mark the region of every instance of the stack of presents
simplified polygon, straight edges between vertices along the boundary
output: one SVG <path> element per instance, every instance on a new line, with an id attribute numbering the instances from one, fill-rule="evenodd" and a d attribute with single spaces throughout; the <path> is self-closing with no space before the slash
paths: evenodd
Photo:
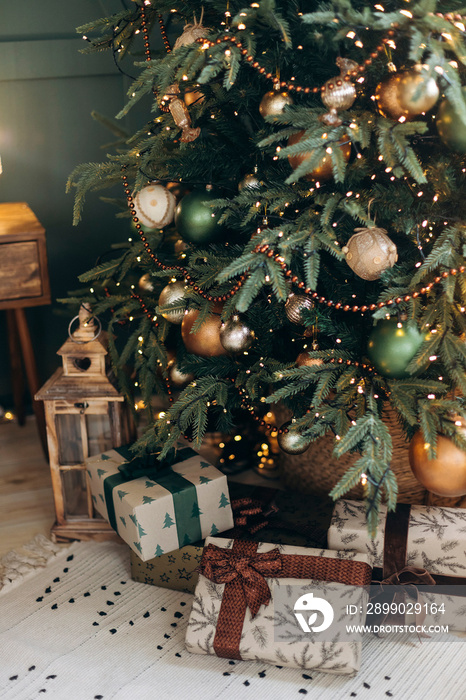
<path id="1" fill-rule="evenodd" d="M 340 621 L 363 625 L 369 608 L 375 608 L 369 597 L 377 585 L 388 601 L 397 599 L 389 593 L 407 583 L 408 599 L 419 601 L 418 587 L 450 586 L 448 598 L 450 627 L 466 631 L 466 599 L 457 593 L 466 585 L 466 509 L 399 505 L 395 514 L 382 509 L 376 537 L 371 539 L 367 531 L 364 502 L 342 500 L 334 504 L 313 496 L 233 482 L 192 449 L 180 444 L 171 461 L 160 464 L 152 459 L 138 459 L 124 446 L 86 460 L 95 507 L 130 547 L 132 578 L 143 583 L 194 593 L 185 646 L 190 652 L 236 659 L 252 659 L 273 664 L 351 675 L 359 670 L 362 639 L 348 636 Z M 439 622 L 443 610 L 440 603 L 428 606 L 426 596 L 416 622 Z M 333 633 L 326 616 L 330 601 L 332 624 L 339 621 Z"/>

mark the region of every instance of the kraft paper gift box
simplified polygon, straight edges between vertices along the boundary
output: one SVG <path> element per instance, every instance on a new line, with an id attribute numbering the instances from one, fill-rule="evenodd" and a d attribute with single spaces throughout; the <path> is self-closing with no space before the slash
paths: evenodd
<path id="1" fill-rule="evenodd" d="M 431 574 L 466 577 L 466 509 L 443 507 L 398 504 L 396 513 L 391 513 L 387 521 L 388 510 L 386 504 L 381 504 L 378 528 L 374 540 L 369 536 L 366 523 L 365 504 L 361 502 L 341 499 L 335 505 L 328 533 L 328 547 L 332 549 L 357 551 L 367 554 L 374 568 L 384 568 L 384 539 L 393 537 L 386 529 L 387 522 L 395 523 L 399 527 L 402 520 L 406 523 L 408 531 L 404 533 L 406 553 L 405 565 L 423 568 Z"/>
<path id="2" fill-rule="evenodd" d="M 368 595 L 367 587 L 371 580 L 372 571 L 366 555 L 267 543 L 259 543 L 208 537 L 206 542 L 199 570 L 199 576 L 187 629 L 185 644 L 189 652 L 242 660 L 255 660 L 276 665 L 318 670 L 338 674 L 355 674 L 360 666 L 361 643 L 353 634 L 342 641 L 341 620 L 347 605 L 353 605 L 357 613 L 351 620 L 352 624 L 363 625 Z M 329 600 L 335 612 L 324 638 L 321 630 L 314 628 L 311 612 L 321 610 Z M 301 627 L 295 610 L 304 610 L 302 598 L 316 602 L 316 607 L 312 607 L 302 614 L 306 629 Z M 332 627 L 334 620 L 340 625 L 335 631 Z"/>
<path id="3" fill-rule="evenodd" d="M 328 526 L 330 521 L 333 503 L 313 496 L 237 483 L 229 481 L 229 488 L 235 523 L 244 518 L 243 513 L 248 510 L 248 499 L 262 504 L 261 513 L 252 513 L 251 517 L 246 516 L 245 526 L 236 528 L 234 535 L 255 541 L 266 540 L 275 544 L 291 544 L 308 547 L 320 547 L 325 545 Z M 202 555 L 204 542 L 200 541 L 144 562 L 133 550 L 130 554 L 131 572 L 133 580 L 170 589 L 193 593 L 199 576 L 196 571 Z M 227 537 L 234 536 L 228 532 L 223 535 Z"/>
<path id="4" fill-rule="evenodd" d="M 126 447 L 117 448 L 85 460 L 93 501 L 96 509 L 112 526 L 129 546 L 144 561 L 198 541 L 212 533 L 230 529 L 234 525 L 226 476 L 190 448 L 179 445 L 176 452 L 175 463 L 158 465 L 155 460 L 150 464 L 134 459 L 134 454 Z"/>

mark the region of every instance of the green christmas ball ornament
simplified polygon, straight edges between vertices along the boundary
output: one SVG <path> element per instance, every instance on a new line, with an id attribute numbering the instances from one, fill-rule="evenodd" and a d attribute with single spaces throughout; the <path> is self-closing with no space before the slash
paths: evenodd
<path id="1" fill-rule="evenodd" d="M 202 190 L 196 190 L 182 198 L 175 210 L 175 225 L 179 234 L 185 241 L 199 245 L 213 242 L 219 239 L 223 232 L 223 228 L 217 224 L 220 217 L 220 212 L 215 212 L 209 207 L 207 203 L 217 198 L 217 194 L 214 193 L 210 187 Z"/>
<path id="2" fill-rule="evenodd" d="M 303 436 L 302 431 L 296 427 L 292 421 L 288 421 L 281 426 L 282 432 L 279 433 L 277 439 L 280 449 L 287 454 L 301 454 L 307 450 L 311 444 L 311 440 Z"/>
<path id="3" fill-rule="evenodd" d="M 375 369 L 383 376 L 390 379 L 403 379 L 411 376 L 406 369 L 425 339 L 417 327 L 406 322 L 399 322 L 397 318 L 391 318 L 387 320 L 379 321 L 369 336 L 368 345 L 368 356 Z"/>
<path id="4" fill-rule="evenodd" d="M 466 154 L 466 125 L 452 103 L 449 100 L 445 99 L 440 103 L 436 118 L 436 124 L 437 130 L 442 141 L 448 148 L 460 154 Z M 461 88 L 464 103 L 466 109 L 466 86 Z"/>

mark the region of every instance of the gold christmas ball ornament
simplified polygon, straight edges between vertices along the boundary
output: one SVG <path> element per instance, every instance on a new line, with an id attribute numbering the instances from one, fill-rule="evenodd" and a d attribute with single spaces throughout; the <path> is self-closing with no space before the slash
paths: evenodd
<path id="1" fill-rule="evenodd" d="M 257 189 L 262 185 L 255 173 L 246 174 L 238 184 L 238 189 L 240 192 L 244 189 Z"/>
<path id="2" fill-rule="evenodd" d="M 199 90 L 195 89 L 189 89 L 184 94 L 184 100 L 185 104 L 189 107 L 193 104 L 201 104 L 205 99 L 204 93 Z"/>
<path id="3" fill-rule="evenodd" d="M 190 383 L 194 379 L 194 375 L 190 373 L 185 373 L 180 370 L 176 361 L 176 358 L 168 363 L 168 378 L 171 385 L 175 388 L 181 388 L 185 386 Z"/>
<path id="4" fill-rule="evenodd" d="M 292 97 L 285 91 L 271 90 L 264 95 L 259 106 L 259 111 L 262 117 L 275 117 L 283 114 L 284 108 L 288 105 L 294 104 Z"/>
<path id="5" fill-rule="evenodd" d="M 134 209 L 138 218 L 141 223 L 149 228 L 163 228 L 173 221 L 176 203 L 175 197 L 164 185 L 154 184 L 145 187 L 134 195 Z"/>
<path id="6" fill-rule="evenodd" d="M 223 324 L 220 331 L 220 339 L 223 347 L 227 352 L 235 354 L 248 350 L 255 339 L 254 331 L 241 319 L 239 315 L 234 315 Z"/>
<path id="7" fill-rule="evenodd" d="M 303 350 L 298 356 L 296 360 L 296 364 L 298 367 L 305 366 L 309 367 L 314 366 L 320 366 L 324 364 L 324 359 L 317 357 L 312 357 L 309 350 Z M 319 350 L 316 342 L 313 346 L 312 351 Z"/>
<path id="8" fill-rule="evenodd" d="M 454 104 L 447 99 L 443 99 L 439 106 L 436 117 L 436 125 L 439 136 L 443 143 L 454 152 L 461 154 L 466 154 L 466 125 L 463 121 Z M 461 87 L 463 101 L 466 107 L 466 86 Z"/>
<path id="9" fill-rule="evenodd" d="M 181 334 L 187 352 L 203 357 L 213 357 L 228 354 L 221 342 L 220 333 L 222 325 L 220 317 L 222 310 L 222 304 L 216 304 L 211 313 L 203 323 L 198 330 L 193 333 L 191 331 L 200 311 L 192 309 L 184 316 L 181 326 Z"/>
<path id="10" fill-rule="evenodd" d="M 391 268 L 396 262 L 398 258 L 396 245 L 391 240 L 384 229 L 372 227 L 374 228 L 359 228 L 355 229 L 355 233 L 341 250 L 346 255 L 346 261 L 350 268 L 361 278 L 370 281 L 378 279 L 385 270 Z"/>
<path id="11" fill-rule="evenodd" d="M 375 97 L 378 109 L 383 116 L 390 117 L 396 120 L 403 116 L 408 120 L 432 109 L 439 97 L 439 89 L 435 79 L 430 76 L 417 65 L 414 69 L 400 73 L 395 73 L 386 80 L 381 82 L 376 88 Z"/>
<path id="12" fill-rule="evenodd" d="M 303 176 L 305 180 L 323 181 L 332 177 L 333 173 L 333 168 L 331 154 L 326 153 L 322 158 L 319 164 L 315 167 L 313 171 Z M 309 160 L 312 155 L 313 151 L 307 151 L 294 155 L 289 155 L 288 160 L 294 171 L 302 162 Z M 339 147 L 343 155 L 345 161 L 348 162 L 351 154 L 351 142 L 345 133 L 339 141 Z M 287 143 L 287 147 L 293 145 L 301 140 L 306 132 L 302 131 L 290 136 Z"/>
<path id="13" fill-rule="evenodd" d="M 289 321 L 298 325 L 304 325 L 303 311 L 314 308 L 314 304 L 310 298 L 304 295 L 301 295 L 290 293 L 285 303 L 285 313 Z"/>
<path id="14" fill-rule="evenodd" d="M 183 281 L 179 281 L 169 283 L 163 288 L 160 294 L 158 302 L 159 307 L 167 306 L 176 302 L 183 302 L 183 308 L 170 311 L 168 310 L 160 313 L 168 321 L 175 324 L 181 324 L 185 315 L 187 300 L 187 289 Z"/>
<path id="15" fill-rule="evenodd" d="M 282 451 L 288 454 L 301 454 L 307 450 L 311 444 L 311 440 L 303 436 L 302 430 L 298 429 L 292 421 L 288 421 L 281 426 L 281 432 L 279 432 L 277 440 L 279 446 Z"/>
<path id="16" fill-rule="evenodd" d="M 418 430 L 411 441 L 409 449 L 409 457 L 410 465 L 414 475 L 427 490 L 437 495 L 447 497 L 457 497 L 466 495 L 466 452 L 458 448 L 449 437 L 437 435 L 436 459 L 428 459 L 428 453 L 429 445 L 425 442 L 422 430 Z"/>
<path id="17" fill-rule="evenodd" d="M 139 285 L 140 290 L 147 292 L 153 292 L 154 290 L 153 282 L 152 281 L 152 277 L 149 273 L 145 273 L 145 274 L 141 276 L 138 282 L 138 287 Z"/>

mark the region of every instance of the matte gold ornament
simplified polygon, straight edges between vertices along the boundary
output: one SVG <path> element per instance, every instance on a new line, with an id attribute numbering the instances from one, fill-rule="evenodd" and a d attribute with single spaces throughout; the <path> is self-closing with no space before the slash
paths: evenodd
<path id="1" fill-rule="evenodd" d="M 311 173 L 304 175 L 302 179 L 317 181 L 323 181 L 327 180 L 333 176 L 333 167 L 331 155 L 326 153 L 322 158 L 320 162 Z M 313 151 L 309 151 L 290 156 L 288 156 L 288 160 L 291 166 L 294 170 L 303 162 L 309 159 L 312 155 Z M 348 162 L 351 154 L 351 142 L 346 134 L 339 140 L 339 147 L 343 155 L 345 161 Z M 302 139 L 305 133 L 304 130 L 290 136 L 287 143 L 288 146 L 294 145 Z"/>
<path id="2" fill-rule="evenodd" d="M 324 359 L 317 357 L 312 357 L 309 350 L 303 350 L 298 356 L 296 360 L 296 364 L 298 367 L 305 366 L 309 367 L 314 366 L 320 366 L 324 364 Z M 318 345 L 315 340 L 312 344 L 312 351 L 315 352 L 318 350 Z"/>
<path id="3" fill-rule="evenodd" d="M 220 338 L 222 345 L 227 352 L 235 354 L 248 350 L 255 338 L 254 332 L 239 316 L 235 314 L 222 325 L 220 332 Z"/>
<path id="4" fill-rule="evenodd" d="M 323 122 L 330 126 L 338 126 L 342 124 L 342 120 L 338 117 L 337 112 L 341 110 L 347 110 L 352 106 L 356 98 L 356 89 L 349 79 L 349 74 L 357 68 L 358 64 L 354 61 L 340 57 L 335 61 L 340 70 L 340 76 L 327 80 L 322 89 L 321 98 L 323 103 L 329 109 L 328 113 L 320 118 Z"/>
<path id="5" fill-rule="evenodd" d="M 168 363 L 168 378 L 171 385 L 175 388 L 181 388 L 185 386 L 190 383 L 194 379 L 194 375 L 190 373 L 185 373 L 180 370 L 175 358 Z"/>
<path id="6" fill-rule="evenodd" d="M 420 429 L 412 438 L 409 449 L 409 459 L 411 468 L 418 481 L 429 491 L 440 496 L 455 497 L 466 495 L 466 453 L 457 447 L 450 438 L 442 435 L 437 435 L 436 459 L 428 459 L 428 445 L 424 439 L 423 433 Z"/>
<path id="7" fill-rule="evenodd" d="M 288 297 L 285 303 L 285 313 L 289 321 L 300 326 L 304 324 L 303 311 L 314 308 L 314 304 L 308 296 L 291 293 Z"/>
<path id="8" fill-rule="evenodd" d="M 173 221 L 176 202 L 174 195 L 165 187 L 159 184 L 152 184 L 145 187 L 134 195 L 134 208 L 140 223 L 149 228 L 162 228 L 168 225 Z"/>
<path id="9" fill-rule="evenodd" d="M 138 284 L 139 288 L 143 291 L 148 292 L 153 292 L 154 290 L 153 282 L 152 281 L 152 277 L 150 273 L 146 273 L 140 277 Z"/>
<path id="10" fill-rule="evenodd" d="M 374 228 L 356 228 L 355 233 L 350 239 L 347 244 L 342 250 L 346 257 L 346 261 L 349 266 L 357 275 L 363 279 L 372 281 L 379 278 L 384 271 L 392 267 L 396 262 L 398 258 L 396 245 L 391 240 L 384 229 L 372 227 Z"/>
<path id="11" fill-rule="evenodd" d="M 244 189 L 256 189 L 260 187 L 261 183 L 255 173 L 249 173 L 244 176 L 242 180 L 238 184 L 238 189 L 240 192 Z"/>
<path id="12" fill-rule="evenodd" d="M 161 307 L 177 302 L 185 302 L 183 308 L 179 310 L 168 311 L 161 312 L 161 315 L 167 320 L 175 324 L 181 324 L 185 315 L 187 296 L 187 289 L 183 281 L 179 281 L 169 283 L 163 288 L 160 294 L 158 302 L 158 306 Z"/>
<path id="13" fill-rule="evenodd" d="M 259 111 L 262 117 L 275 117 L 283 114 L 284 108 L 288 105 L 295 104 L 292 98 L 287 91 L 271 90 L 264 95 L 259 106 Z"/>
<path id="14" fill-rule="evenodd" d="M 304 437 L 301 430 L 296 427 L 292 421 L 288 421 L 280 427 L 283 432 L 279 433 L 277 438 L 280 449 L 288 454 L 301 454 L 307 450 L 311 444 L 311 440 Z"/>
<path id="15" fill-rule="evenodd" d="M 382 115 L 397 120 L 403 116 L 408 120 L 430 110 L 438 100 L 439 94 L 439 89 L 435 80 L 423 71 L 420 66 L 416 66 L 414 69 L 400 73 L 395 73 L 376 87 L 375 96 L 377 107 Z"/>
<path id="16" fill-rule="evenodd" d="M 213 357 L 228 354 L 223 346 L 220 339 L 221 321 L 220 316 L 223 308 L 221 304 L 216 304 L 211 313 L 196 332 L 190 333 L 199 314 L 198 310 L 191 309 L 184 317 L 181 326 L 181 334 L 187 352 L 198 355 L 202 357 Z"/>

